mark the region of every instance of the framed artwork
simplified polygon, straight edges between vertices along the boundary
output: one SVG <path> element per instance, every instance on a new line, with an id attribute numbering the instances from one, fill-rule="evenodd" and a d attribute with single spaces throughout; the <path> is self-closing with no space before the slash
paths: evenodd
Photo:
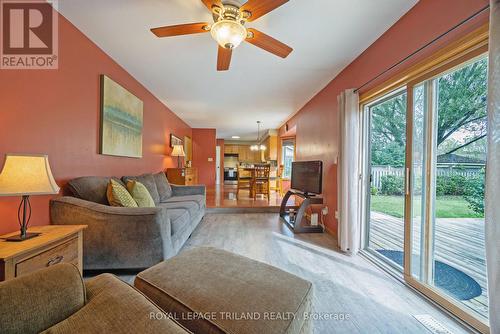
<path id="1" fill-rule="evenodd" d="M 191 137 L 187 136 L 185 136 L 184 139 L 184 151 L 186 155 L 185 159 L 187 160 L 185 161 L 191 161 L 192 159 L 192 141 Z"/>
<path id="2" fill-rule="evenodd" d="M 101 121 L 100 144 L 100 154 L 125 157 L 142 158 L 142 153 L 143 110 L 143 101 L 142 101 L 120 85 L 105 75 L 101 75 Z"/>
<path id="3" fill-rule="evenodd" d="M 180 138 L 172 134 L 170 134 L 170 147 L 173 148 L 175 144 L 176 145 L 183 145 L 183 140 Z"/>

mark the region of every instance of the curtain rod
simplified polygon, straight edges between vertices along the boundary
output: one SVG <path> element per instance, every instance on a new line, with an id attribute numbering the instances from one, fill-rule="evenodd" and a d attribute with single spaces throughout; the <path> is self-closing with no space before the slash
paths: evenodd
<path id="1" fill-rule="evenodd" d="M 398 62 L 388 68 L 373 78 L 369 80 L 353 91 L 357 92 L 361 89 L 368 85 L 382 76 L 396 67 L 407 61 L 418 53 L 436 42 L 453 31 L 475 18 L 490 8 L 489 3 L 488 5 L 451 28 L 445 32 L 441 34 L 429 42 L 407 56 Z"/>

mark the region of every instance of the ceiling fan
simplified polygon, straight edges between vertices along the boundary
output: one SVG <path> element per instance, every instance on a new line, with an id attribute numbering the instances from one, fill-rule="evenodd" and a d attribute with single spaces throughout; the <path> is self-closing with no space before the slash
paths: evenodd
<path id="1" fill-rule="evenodd" d="M 245 22 L 251 22 L 261 17 L 289 1 L 290 0 L 250 0 L 241 6 L 236 1 L 206 0 L 201 0 L 206 7 L 213 13 L 214 24 L 202 22 L 161 27 L 150 29 L 157 37 L 167 37 L 190 34 L 211 32 L 212 37 L 216 40 L 219 45 L 218 50 L 217 71 L 225 71 L 229 69 L 232 55 L 232 50 L 239 46 L 241 42 L 245 41 L 265 50 L 280 57 L 285 58 L 291 53 L 293 49 L 285 44 L 255 29 L 245 27 Z"/>

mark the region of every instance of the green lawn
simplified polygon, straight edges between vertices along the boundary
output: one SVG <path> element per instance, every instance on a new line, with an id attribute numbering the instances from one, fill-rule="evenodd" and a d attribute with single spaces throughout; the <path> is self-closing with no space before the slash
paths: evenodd
<path id="1" fill-rule="evenodd" d="M 483 218 L 483 215 L 479 215 L 469 208 L 468 204 L 461 196 L 439 196 L 436 200 L 436 218 Z M 401 218 L 403 217 L 404 203 L 404 196 L 391 196 L 377 195 L 371 197 L 371 210 L 384 213 L 396 217 Z M 413 203 L 418 207 L 420 206 L 420 199 Z"/>

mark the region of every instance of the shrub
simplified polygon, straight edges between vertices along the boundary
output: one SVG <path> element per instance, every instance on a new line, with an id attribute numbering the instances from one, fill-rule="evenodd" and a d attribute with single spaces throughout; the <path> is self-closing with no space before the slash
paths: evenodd
<path id="1" fill-rule="evenodd" d="M 484 207 L 485 185 L 485 176 L 484 171 L 475 176 L 467 180 L 465 190 L 463 195 L 464 199 L 468 202 L 469 207 L 475 212 L 479 214 L 484 214 Z"/>
<path id="2" fill-rule="evenodd" d="M 404 179 L 402 176 L 392 175 L 386 175 L 381 177 L 381 193 L 384 195 L 393 195 L 400 196 L 404 194 Z"/>
<path id="3" fill-rule="evenodd" d="M 437 176 L 436 181 L 436 195 L 441 196 L 447 195 L 454 196 L 464 196 L 467 185 L 467 177 L 457 174 L 447 176 Z"/>
<path id="4" fill-rule="evenodd" d="M 375 186 L 371 186 L 371 191 L 370 189 L 371 195 L 372 195 L 374 196 L 378 194 L 378 190 Z"/>

